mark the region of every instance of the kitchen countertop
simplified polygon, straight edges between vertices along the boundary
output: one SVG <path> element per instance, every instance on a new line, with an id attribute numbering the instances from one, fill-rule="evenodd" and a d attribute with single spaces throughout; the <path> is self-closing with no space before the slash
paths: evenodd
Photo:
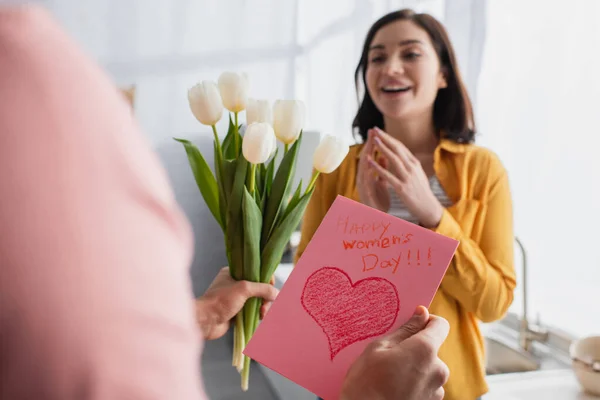
<path id="1" fill-rule="evenodd" d="M 493 375 L 487 377 L 489 388 L 489 393 L 483 396 L 482 400 L 519 400 L 523 399 L 580 400 L 598 400 L 600 398 L 584 392 L 581 388 L 572 370 L 568 369 L 562 370 L 555 370 Z"/>

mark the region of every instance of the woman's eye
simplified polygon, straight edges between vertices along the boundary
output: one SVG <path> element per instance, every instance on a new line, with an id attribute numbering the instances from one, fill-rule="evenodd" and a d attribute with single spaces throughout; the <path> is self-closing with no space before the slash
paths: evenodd
<path id="1" fill-rule="evenodd" d="M 409 53 L 405 53 L 403 57 L 408 60 L 414 60 L 421 56 L 420 55 L 420 54 L 415 52 L 411 52 Z"/>
<path id="2" fill-rule="evenodd" d="M 384 61 L 385 59 L 385 57 L 383 56 L 376 56 L 372 58 L 371 58 L 370 62 L 373 63 L 380 63 Z"/>

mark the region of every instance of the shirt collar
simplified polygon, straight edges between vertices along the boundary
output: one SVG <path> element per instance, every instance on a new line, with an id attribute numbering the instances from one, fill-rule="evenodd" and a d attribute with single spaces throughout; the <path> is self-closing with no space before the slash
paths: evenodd
<path id="1" fill-rule="evenodd" d="M 461 153 L 465 152 L 466 148 L 465 144 L 455 142 L 455 141 L 448 139 L 441 139 L 438 148 L 440 148 L 449 152 L 454 153 Z"/>

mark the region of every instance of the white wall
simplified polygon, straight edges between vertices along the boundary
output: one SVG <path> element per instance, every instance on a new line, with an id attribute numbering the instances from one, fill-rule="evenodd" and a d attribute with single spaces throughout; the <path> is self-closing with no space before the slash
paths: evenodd
<path id="1" fill-rule="evenodd" d="M 202 129 L 189 112 L 185 94 L 188 87 L 203 79 L 216 80 L 223 70 L 247 71 L 250 75 L 253 96 L 273 100 L 280 98 L 300 98 L 308 105 L 308 129 L 350 138 L 350 126 L 356 107 L 353 74 L 365 33 L 372 22 L 387 11 L 405 6 L 428 11 L 443 20 L 445 0 L 392 1 L 388 0 L 340 0 L 332 1 L 310 0 L 226 0 L 44 0 L 47 6 L 91 55 L 122 85 L 136 84 L 136 114 L 142 126 L 153 142 Z"/>
<path id="2" fill-rule="evenodd" d="M 479 85 L 478 112 L 481 134 L 479 141 L 497 151 L 509 171 L 515 210 L 515 229 L 527 248 L 529 259 L 529 290 L 530 312 L 533 317 L 539 314 L 541 322 L 561 327 L 578 335 L 600 334 L 600 306 L 598 292 L 600 285 L 600 255 L 598 248 L 600 217 L 600 158 L 597 153 L 600 142 L 600 25 L 600 1 L 590 0 L 553 1 L 521 0 L 490 1 L 488 20 L 488 38 Z M 519 310 L 521 297 L 517 297 L 513 310 Z"/>

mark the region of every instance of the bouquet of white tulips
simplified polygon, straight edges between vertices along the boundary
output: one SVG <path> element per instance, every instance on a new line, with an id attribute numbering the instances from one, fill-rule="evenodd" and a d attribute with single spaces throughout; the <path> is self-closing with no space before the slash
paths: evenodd
<path id="1" fill-rule="evenodd" d="M 328 135 L 320 143 L 313 157 L 314 173 L 309 184 L 303 189 L 301 180 L 296 189 L 292 187 L 305 117 L 304 103 L 296 100 L 277 100 L 271 108 L 268 100 L 248 99 L 249 83 L 245 74 L 224 72 L 217 82 L 204 81 L 188 90 L 188 98 L 191 110 L 200 123 L 212 127 L 214 138 L 214 175 L 201 153 L 191 142 L 183 139 L 175 139 L 184 145 L 198 187 L 209 209 L 224 233 L 226 251 L 232 277 L 239 280 L 269 283 L 281 259 L 292 234 L 297 228 L 312 194 L 319 173 L 330 173 L 338 167 L 348 153 L 349 146 Z M 257 328 L 261 303 L 260 299 L 252 298 L 235 318 L 233 364 L 241 374 L 243 391 L 248 390 L 250 359 L 241 353 Z M 221 143 L 215 124 L 221 120 L 224 108 L 229 111 L 229 130 Z M 277 139 L 284 144 L 284 153 L 280 163 L 276 167 Z M 240 133 L 239 114 L 246 110 L 246 126 L 243 137 Z"/>

